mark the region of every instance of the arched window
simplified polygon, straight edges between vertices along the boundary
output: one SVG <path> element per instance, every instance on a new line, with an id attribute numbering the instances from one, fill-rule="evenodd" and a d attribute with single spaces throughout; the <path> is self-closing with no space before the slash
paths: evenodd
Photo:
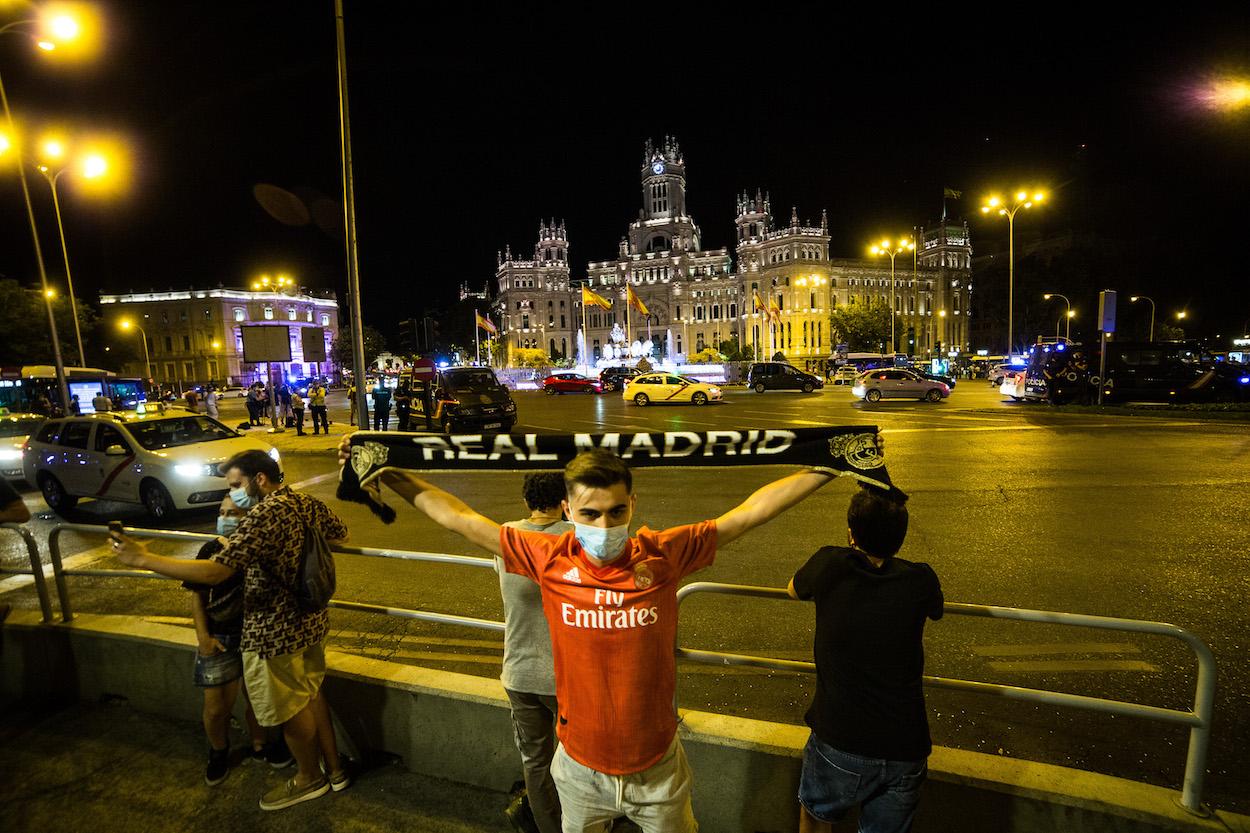
<path id="1" fill-rule="evenodd" d="M 272 320 L 274 317 L 274 311 L 272 307 L 266 306 L 263 311 L 265 320 Z"/>

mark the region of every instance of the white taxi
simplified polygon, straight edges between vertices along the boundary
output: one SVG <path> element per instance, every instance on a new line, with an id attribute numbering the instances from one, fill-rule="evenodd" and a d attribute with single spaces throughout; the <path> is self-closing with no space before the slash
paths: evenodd
<path id="1" fill-rule="evenodd" d="M 623 399 L 641 407 L 653 404 L 680 403 L 689 403 L 698 406 L 722 399 L 722 391 L 717 386 L 701 382 L 691 378 L 669 373 L 651 373 L 641 375 L 629 380 L 623 391 Z"/>
<path id="2" fill-rule="evenodd" d="M 34 413 L 18 413 L 0 412 L 0 477 L 11 480 L 20 480 L 24 478 L 22 450 L 29 437 L 43 424 L 45 417 Z"/>
<path id="3" fill-rule="evenodd" d="M 216 507 L 229 490 L 219 465 L 237 453 L 256 448 L 278 461 L 279 451 L 262 441 L 241 434 L 207 416 L 176 408 L 153 413 L 116 412 L 48 420 L 27 442 L 22 455 L 26 480 L 39 488 L 50 508 L 62 515 L 73 508 L 81 496 L 142 504 L 154 519 L 167 520 L 183 509 Z"/>

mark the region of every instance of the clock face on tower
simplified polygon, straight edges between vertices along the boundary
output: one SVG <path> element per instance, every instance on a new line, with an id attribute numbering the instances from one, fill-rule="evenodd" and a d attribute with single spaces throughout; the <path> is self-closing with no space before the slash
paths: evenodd
<path id="1" fill-rule="evenodd" d="M 665 171 L 665 166 L 663 162 L 656 160 L 652 165 L 652 169 L 655 174 L 661 174 Z"/>

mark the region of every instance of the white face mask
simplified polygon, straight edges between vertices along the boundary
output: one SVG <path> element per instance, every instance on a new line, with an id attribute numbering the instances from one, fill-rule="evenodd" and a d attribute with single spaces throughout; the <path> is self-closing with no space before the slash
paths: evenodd
<path id="1" fill-rule="evenodd" d="M 609 562 L 615 560 L 624 550 L 629 538 L 629 524 L 611 527 L 601 527 L 574 522 L 576 538 L 588 555 L 601 562 Z"/>

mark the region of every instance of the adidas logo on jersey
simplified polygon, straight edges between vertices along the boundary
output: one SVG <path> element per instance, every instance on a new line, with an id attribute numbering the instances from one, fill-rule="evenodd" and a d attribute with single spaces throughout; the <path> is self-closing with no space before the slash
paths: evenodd
<path id="1" fill-rule="evenodd" d="M 564 580 L 576 583 L 581 584 L 580 574 L 577 566 L 575 566 L 561 576 Z"/>

